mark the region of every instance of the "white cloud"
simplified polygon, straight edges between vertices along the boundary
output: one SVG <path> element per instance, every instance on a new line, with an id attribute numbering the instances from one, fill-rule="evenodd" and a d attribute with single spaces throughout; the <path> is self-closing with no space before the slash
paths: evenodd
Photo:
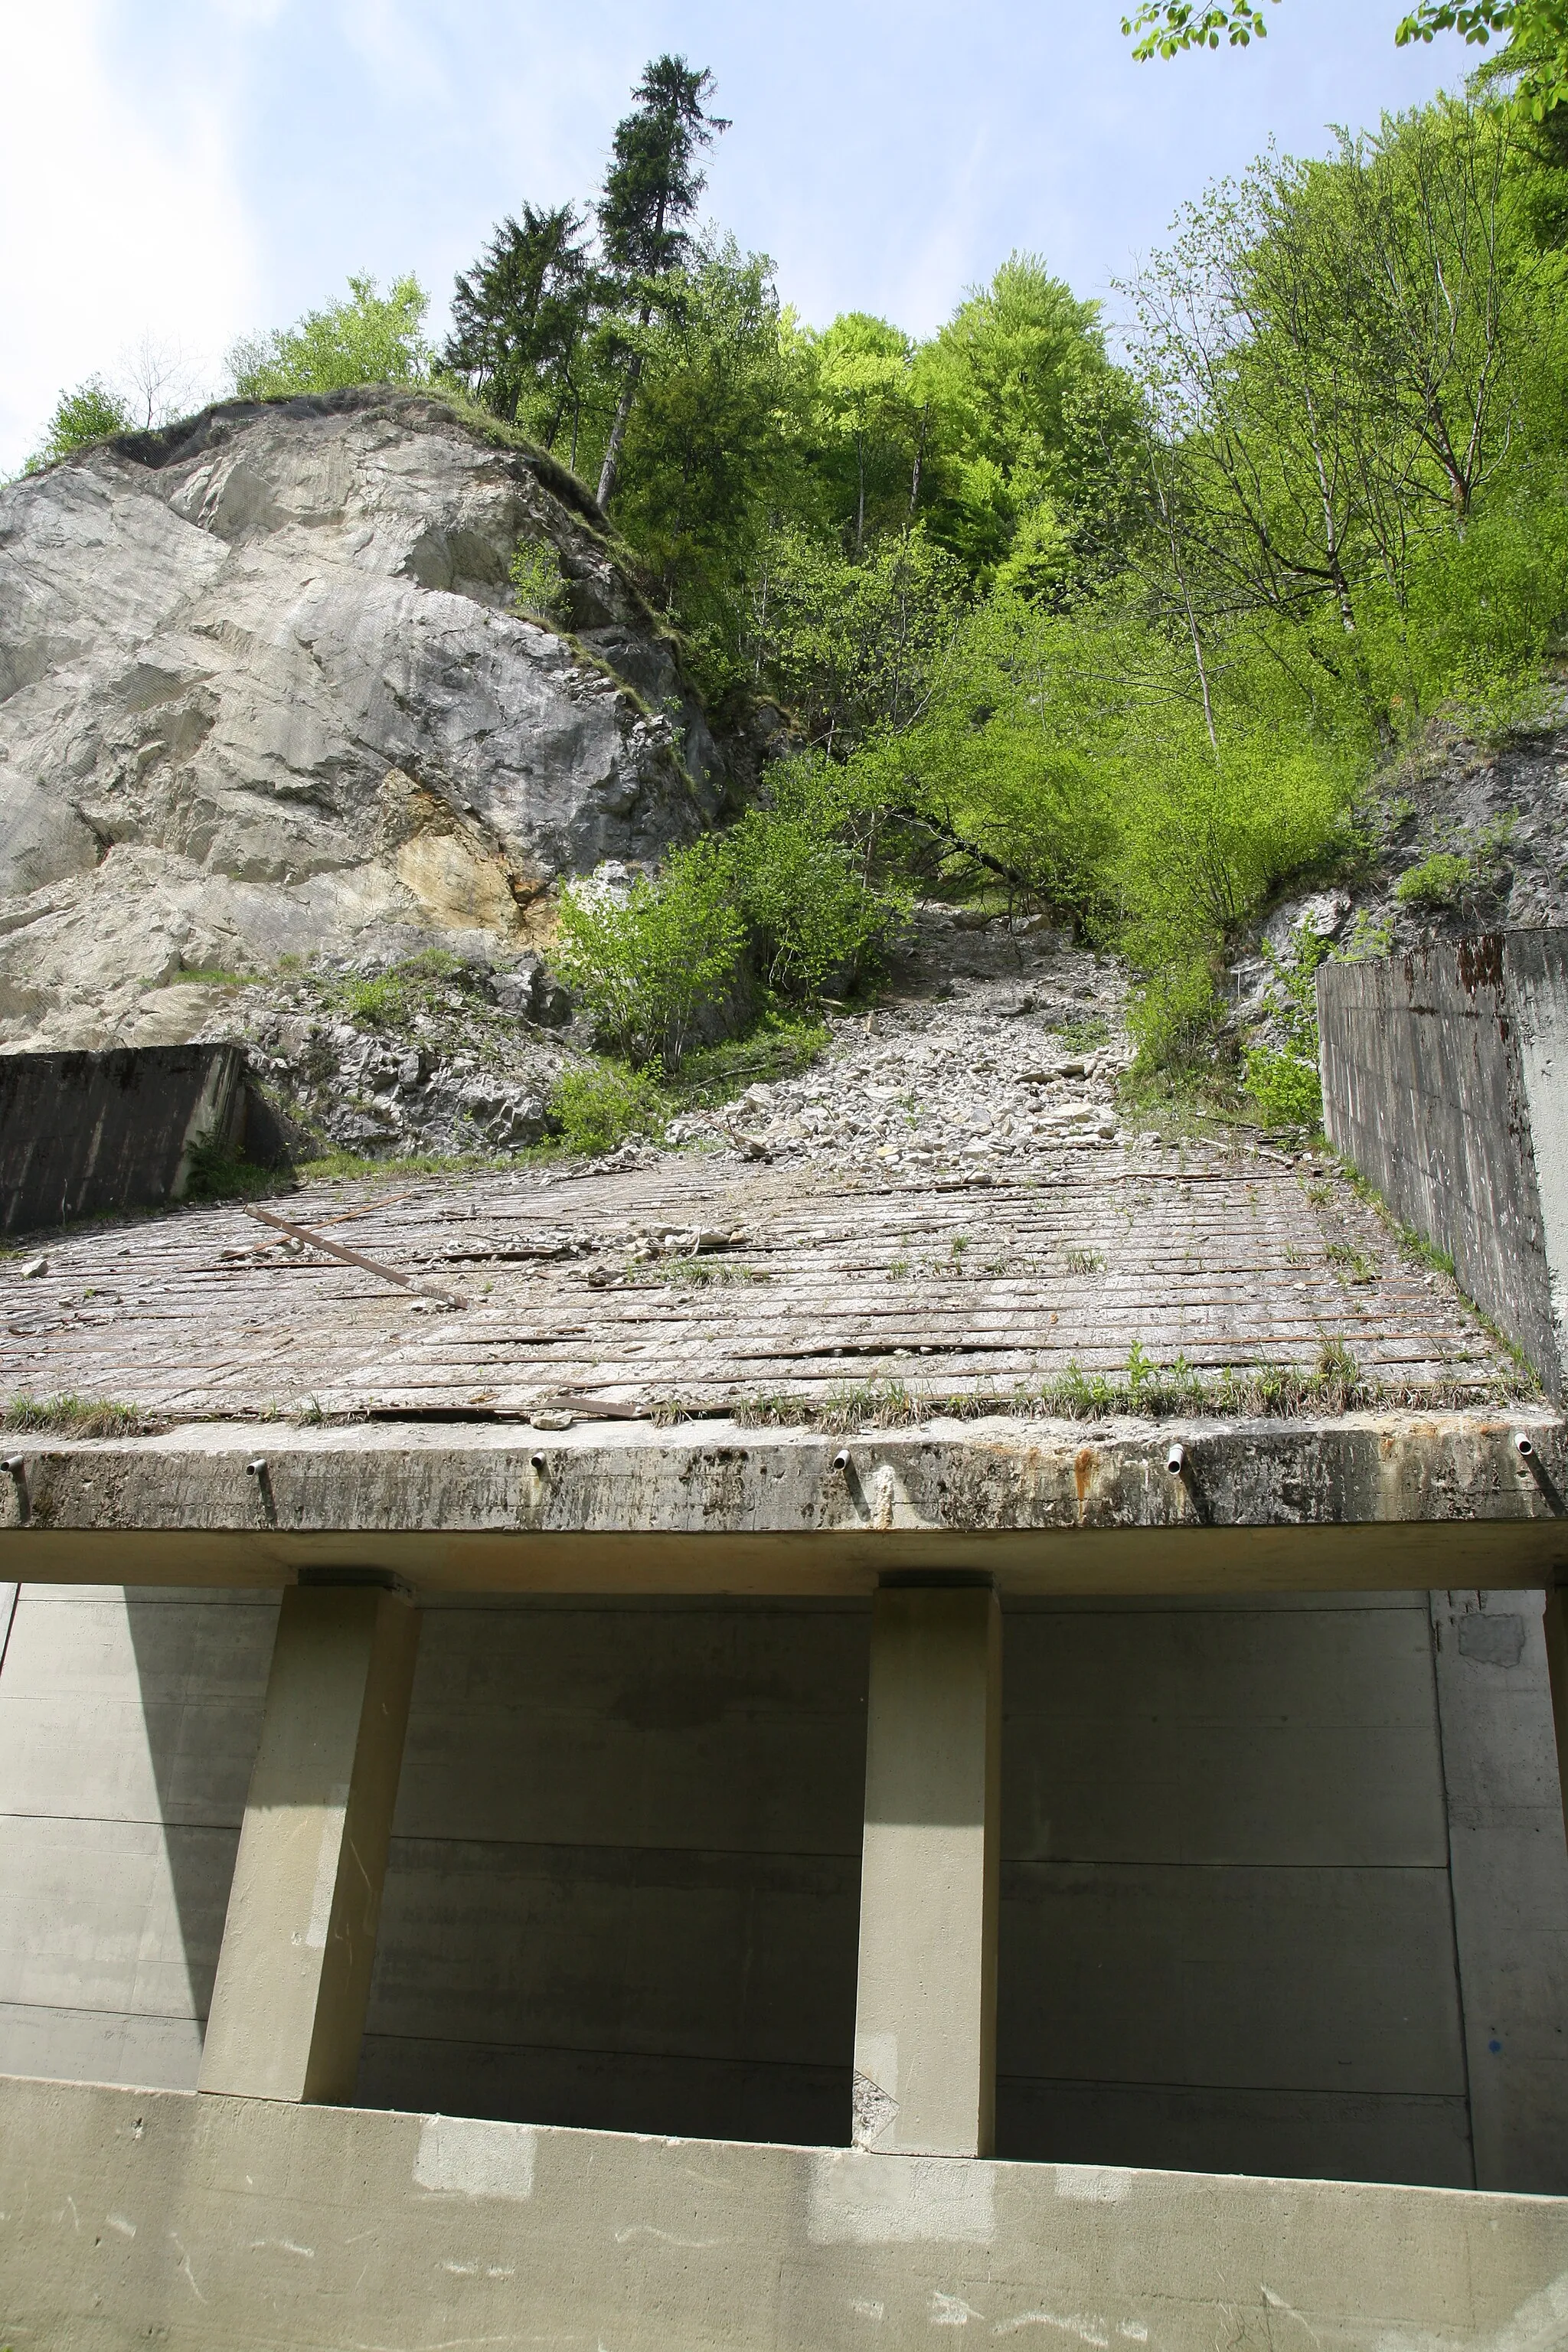
<path id="1" fill-rule="evenodd" d="M 121 354 L 148 337 L 185 352 L 195 373 L 216 380 L 222 352 L 252 312 L 254 237 L 234 176 L 228 150 L 221 40 L 216 76 L 181 78 L 171 118 L 155 122 L 112 68 L 117 9 L 107 0 L 0 0 L 0 41 L 7 64 L 6 135 L 0 147 L 0 317 L 5 320 L 6 364 L 0 379 L 0 473 L 13 470 L 37 442 L 59 391 L 96 371 L 113 374 Z"/>

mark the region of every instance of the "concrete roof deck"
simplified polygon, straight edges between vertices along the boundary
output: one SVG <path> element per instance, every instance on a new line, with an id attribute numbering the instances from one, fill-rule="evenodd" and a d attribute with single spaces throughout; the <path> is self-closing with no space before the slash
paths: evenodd
<path id="1" fill-rule="evenodd" d="M 1211 1389 L 1265 1367 L 1310 1374 L 1328 1345 L 1346 1348 L 1372 1402 L 1484 1405 L 1520 1391 L 1520 1372 L 1449 1283 L 1411 1256 L 1343 1179 L 1270 1157 L 1136 1144 L 1070 1150 L 1020 1174 L 908 1181 L 674 1153 L 632 1172 L 517 1171 L 458 1180 L 313 1185 L 270 1203 L 275 1212 L 468 1302 L 457 1312 L 309 1250 L 295 1255 L 236 1206 L 81 1228 L 38 1244 L 47 1271 L 26 1278 L 25 1255 L 0 1262 L 0 1401 L 73 1395 L 120 1400 L 157 1416 L 289 1414 L 526 1417 L 541 1411 L 836 1421 L 849 1427 L 898 1383 L 922 1411 L 939 1402 L 1056 1403 L 1074 1370 L 1124 1387 L 1129 1360 L 1190 1367 Z M 640 1234 L 725 1235 L 722 1244 L 637 1258 Z"/>
<path id="2" fill-rule="evenodd" d="M 51 1426 L 17 1437 L 19 1470 L 0 1482 L 0 1573 L 148 1582 L 267 1583 L 344 1566 L 388 1569 L 427 1589 L 867 1591 L 889 1570 L 975 1568 L 1017 1591 L 1542 1584 L 1568 1564 L 1568 1436 L 1447 1281 L 1411 1256 L 1343 1180 L 1278 1160 L 1137 1144 L 1072 1150 L 1020 1176 L 904 1182 L 685 1154 L 640 1167 L 313 1186 L 274 1202 L 274 1211 L 469 1302 L 452 1309 L 308 1250 L 292 1255 L 237 1207 L 80 1229 L 45 1245 L 46 1273 L 0 1265 L 0 1396 L 116 1398 L 148 1416 L 142 1430 L 93 1441 Z M 1347 1347 L 1371 1392 L 1353 1412 L 1307 1388 L 1293 1414 L 1258 1417 L 1244 1381 L 1259 1365 L 1310 1374 L 1329 1343 Z M 1184 1358 L 1210 1385 L 1134 1412 L 1124 1376 L 1134 1346 L 1163 1368 Z M 669 1231 L 726 1238 L 694 1255 L 633 1255 Z M 1062 1382 L 1072 1366 L 1110 1384 L 1066 1412 Z"/>

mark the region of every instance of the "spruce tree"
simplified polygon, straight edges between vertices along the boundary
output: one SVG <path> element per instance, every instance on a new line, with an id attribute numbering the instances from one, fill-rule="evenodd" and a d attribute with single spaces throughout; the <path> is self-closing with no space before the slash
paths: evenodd
<path id="1" fill-rule="evenodd" d="M 571 462 L 575 467 L 581 394 L 576 365 L 595 290 L 583 235 L 586 218 L 569 204 L 544 212 L 524 203 L 521 223 L 508 215 L 472 269 L 458 276 L 452 308 L 453 328 L 443 354 L 447 366 L 464 376 L 492 412 L 512 423 L 531 394 L 545 395 L 538 430 L 552 450 L 568 415 L 572 419 Z"/>
<path id="2" fill-rule="evenodd" d="M 714 86 L 710 71 L 690 68 L 683 57 L 666 54 L 650 62 L 635 89 L 636 110 L 622 120 L 615 134 L 611 166 L 596 208 L 604 257 L 617 306 L 626 314 L 637 310 L 637 339 L 629 339 L 620 394 L 603 462 L 597 494 L 602 506 L 613 496 L 625 436 L 643 365 L 642 337 L 655 310 L 668 301 L 669 280 L 689 256 L 690 219 L 706 182 L 698 157 L 729 122 L 705 110 Z"/>

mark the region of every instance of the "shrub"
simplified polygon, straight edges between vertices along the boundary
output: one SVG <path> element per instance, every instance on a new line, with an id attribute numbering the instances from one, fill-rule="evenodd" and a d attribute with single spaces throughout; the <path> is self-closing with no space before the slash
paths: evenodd
<path id="1" fill-rule="evenodd" d="M 609 1151 L 633 1133 L 658 1137 L 662 1131 L 666 1108 L 658 1087 L 647 1074 L 613 1062 L 596 1066 L 563 1070 L 549 1097 L 548 1111 L 568 1150 L 591 1155 Z"/>
<path id="2" fill-rule="evenodd" d="M 1441 909 L 1454 905 L 1478 878 L 1474 860 L 1458 853 L 1437 852 L 1400 876 L 1394 887 L 1394 896 L 1405 905 L 1422 909 Z"/>
<path id="3" fill-rule="evenodd" d="M 1315 1065 L 1295 1051 L 1254 1047 L 1247 1055 L 1246 1087 L 1266 1125 L 1318 1129 L 1323 1118 L 1320 1075 Z"/>
<path id="4" fill-rule="evenodd" d="M 678 1067 L 703 1010 L 720 1001 L 735 978 L 745 945 L 742 920 L 732 902 L 727 858 L 710 836 L 671 855 L 656 881 L 639 876 L 625 898 L 569 885 L 562 893 L 557 962 L 563 977 L 598 1019 L 608 1038 L 635 1066 L 660 1059 L 668 1070 Z"/>
<path id="5" fill-rule="evenodd" d="M 878 959 L 890 933 L 907 918 L 910 897 L 901 887 L 875 878 L 875 814 L 854 805 L 853 787 L 825 761 L 798 760 L 779 772 L 773 782 L 767 804 L 749 810 L 726 841 L 737 904 L 752 933 L 760 971 L 769 987 L 795 999 L 816 996 L 828 984 L 849 989 Z"/>
<path id="6" fill-rule="evenodd" d="M 563 617 L 566 604 L 566 586 L 554 549 L 545 543 L 525 540 L 518 547 L 510 568 L 510 577 L 514 592 L 514 603 L 518 613 L 556 623 Z"/>
<path id="7" fill-rule="evenodd" d="M 1225 1012 L 1206 961 L 1175 962 L 1147 977 L 1135 991 L 1128 1008 L 1128 1028 L 1137 1050 L 1138 1075 L 1185 1076 L 1210 1058 Z"/>

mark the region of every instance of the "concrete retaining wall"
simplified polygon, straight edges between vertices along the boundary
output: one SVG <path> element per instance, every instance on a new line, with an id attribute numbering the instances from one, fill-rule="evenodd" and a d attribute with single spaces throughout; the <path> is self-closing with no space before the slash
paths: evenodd
<path id="1" fill-rule="evenodd" d="M 1453 1259 L 1458 1281 L 1522 1348 L 1553 1395 L 1562 1398 L 1568 1381 L 1568 931 L 1521 930 L 1432 944 L 1422 953 L 1371 963 L 1324 963 L 1317 976 L 1325 1125 L 1332 1144 L 1383 1195 L 1397 1216 Z"/>
<path id="2" fill-rule="evenodd" d="M 237 1143 L 245 1132 L 248 1097 L 239 1049 L 222 1045 L 125 1048 L 99 1053 L 0 1054 L 0 1231 L 19 1232 L 114 1210 L 153 1205 L 183 1196 L 189 1174 L 191 1147 L 200 1140 Z M 249 1144 L 253 1157 L 270 1162 L 277 1139 L 258 1101 Z"/>
<path id="3" fill-rule="evenodd" d="M 1552 1731 L 1535 1596 L 1467 1605 L 1481 1632 L 1451 1633 L 1441 1739 L 1426 1597 L 1016 1607 L 1006 1609 L 999 2147 L 1003 2156 L 1470 2184 L 1472 2096 L 1488 2186 L 1568 2189 L 1568 1855 L 1552 1803 Z M 365 2103 L 574 2126 L 832 2143 L 848 2139 L 868 1617 L 835 1604 L 530 1604 L 489 1601 L 426 1612 L 358 2095 Z M 194 2083 L 270 1649 L 276 1598 L 25 1586 L 0 1679 L 0 2070 L 184 2086 Z M 1467 1811 L 1445 1811 L 1444 1764 Z"/>
<path id="4" fill-rule="evenodd" d="M 0 2336 L 20 2352 L 117 2352 L 148 2345 L 249 2352 L 374 2346 L 613 2347 L 627 2352 L 833 2352 L 871 2345 L 900 2352 L 963 2328 L 984 2342 L 1160 2347 L 1160 2352 L 1308 2347 L 1329 2352 L 1552 2352 L 1568 2335 L 1568 2204 L 1451 2192 L 676 2141 L 258 2101 L 0 2082 Z"/>

